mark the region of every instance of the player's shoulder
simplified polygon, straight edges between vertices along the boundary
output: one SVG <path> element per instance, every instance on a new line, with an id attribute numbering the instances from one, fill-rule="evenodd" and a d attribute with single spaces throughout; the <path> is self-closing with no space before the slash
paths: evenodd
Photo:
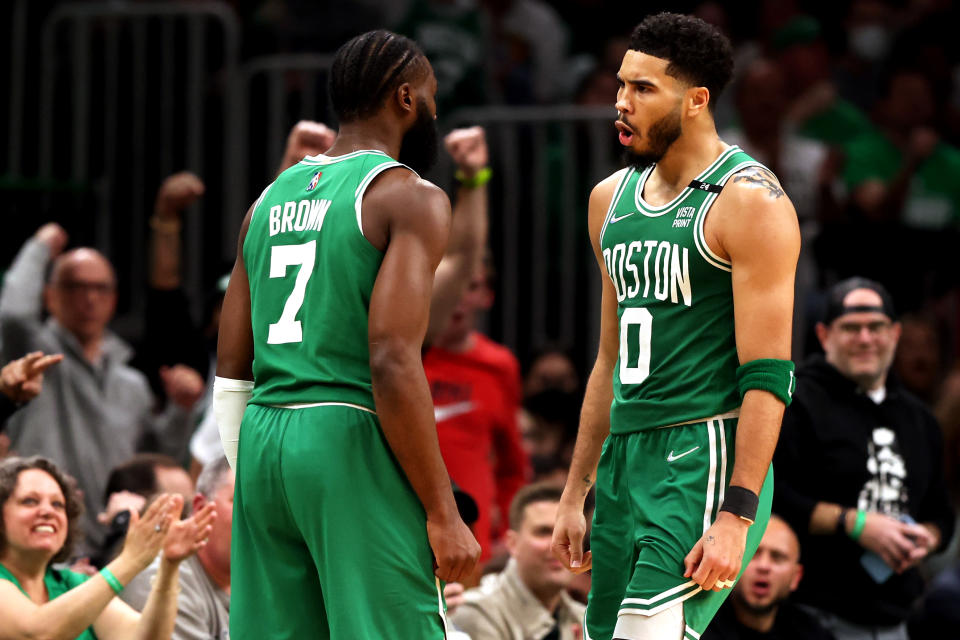
<path id="1" fill-rule="evenodd" d="M 398 212 L 426 211 L 439 215 L 450 214 L 450 202 L 445 192 L 433 183 L 424 179 L 405 166 L 397 166 L 385 170 L 375 178 L 366 191 L 364 207 L 375 206 Z"/>
<path id="2" fill-rule="evenodd" d="M 618 186 L 630 171 L 630 168 L 624 168 L 615 172 L 598 183 L 593 188 L 590 195 L 590 205 L 604 205 L 608 206 L 612 200 Z"/>
<path id="3" fill-rule="evenodd" d="M 728 220 L 732 224 L 740 228 L 745 224 L 757 223 L 767 227 L 772 224 L 777 226 L 792 227 L 798 224 L 796 211 L 788 195 L 776 175 L 768 168 L 758 163 L 743 168 L 733 174 L 725 184 L 714 208 L 718 210 L 718 217 Z"/>

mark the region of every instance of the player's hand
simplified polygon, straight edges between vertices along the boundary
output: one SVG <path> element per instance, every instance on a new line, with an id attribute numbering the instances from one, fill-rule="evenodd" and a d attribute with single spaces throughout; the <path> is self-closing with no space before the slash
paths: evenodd
<path id="1" fill-rule="evenodd" d="M 49 249 L 51 259 L 57 257 L 64 249 L 68 241 L 68 235 L 64 229 L 58 224 L 52 222 L 43 225 L 34 234 L 35 239 L 47 245 Z"/>
<path id="2" fill-rule="evenodd" d="M 466 177 L 471 178 L 480 170 L 487 166 L 489 162 L 489 155 L 484 128 L 477 126 L 467 128 L 455 129 L 444 138 L 445 148 L 451 156 L 458 169 L 464 173 Z"/>
<path id="3" fill-rule="evenodd" d="M 302 160 L 305 156 L 323 154 L 332 146 L 338 132 L 319 122 L 306 120 L 301 120 L 294 125 L 288 136 L 281 170 L 285 169 Z"/>
<path id="4" fill-rule="evenodd" d="M 19 359 L 11 361 L 0 369 L 0 391 L 18 404 L 29 401 L 38 395 L 42 389 L 43 371 L 63 360 L 63 354 L 45 355 L 40 351 L 30 353 Z"/>
<path id="5" fill-rule="evenodd" d="M 190 172 L 182 171 L 167 177 L 163 182 L 157 194 L 155 208 L 155 214 L 162 219 L 179 219 L 180 212 L 191 205 L 205 193 L 205 186 L 199 177 Z"/>
<path id="6" fill-rule="evenodd" d="M 159 372 L 167 397 L 173 402 L 183 408 L 190 409 L 203 395 L 205 388 L 205 382 L 197 371 L 184 364 L 177 364 L 172 367 L 161 367 Z"/>
<path id="7" fill-rule="evenodd" d="M 729 512 L 721 511 L 716 520 L 703 535 L 684 560 L 685 571 L 684 577 L 690 578 L 705 591 L 713 590 L 718 591 L 732 586 L 740 573 L 749 525 L 746 521 Z"/>
<path id="8" fill-rule="evenodd" d="M 458 582 L 472 573 L 480 557 L 481 549 L 471 531 L 456 513 L 452 518 L 442 519 L 428 517 L 426 525 L 429 543 L 435 557 L 435 576 L 447 582 Z"/>
<path id="9" fill-rule="evenodd" d="M 869 512 L 866 516 L 864 527 L 859 539 L 861 546 L 878 554 L 886 564 L 899 573 L 905 571 L 923 559 L 929 552 L 929 547 L 914 542 L 918 534 L 924 542 L 930 533 L 917 525 L 911 525 L 881 513 Z"/>
<path id="10" fill-rule="evenodd" d="M 591 551 L 583 552 L 583 542 L 586 531 L 586 521 L 582 507 L 565 505 L 562 501 L 559 507 L 551 544 L 551 549 L 555 557 L 560 560 L 567 569 L 574 573 L 582 573 L 588 571 L 592 566 L 592 555 Z"/>

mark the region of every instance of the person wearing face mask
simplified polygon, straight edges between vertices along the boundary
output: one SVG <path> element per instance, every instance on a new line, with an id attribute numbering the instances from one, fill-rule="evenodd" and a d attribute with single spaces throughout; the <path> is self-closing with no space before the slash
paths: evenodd
<path id="1" fill-rule="evenodd" d="M 798 371 L 794 401 L 785 413 L 780 440 L 773 461 L 779 477 L 773 506 L 799 534 L 807 557 L 805 578 L 797 592 L 797 600 L 817 611 L 821 622 L 841 640 L 875 639 L 907 640 L 905 621 L 924 586 L 917 565 L 950 540 L 955 525 L 942 470 L 943 445 L 938 423 L 927 408 L 888 374 L 901 331 L 888 290 L 877 282 L 857 277 L 840 282 L 829 291 L 826 317 L 815 327 L 825 355 L 814 355 Z"/>

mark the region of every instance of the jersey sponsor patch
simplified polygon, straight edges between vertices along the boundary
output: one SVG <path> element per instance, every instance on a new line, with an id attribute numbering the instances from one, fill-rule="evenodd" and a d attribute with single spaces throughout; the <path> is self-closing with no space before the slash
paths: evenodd
<path id="1" fill-rule="evenodd" d="M 306 190 L 309 191 L 313 190 L 317 185 L 322 174 L 322 172 L 318 171 L 314 175 L 307 187 Z"/>

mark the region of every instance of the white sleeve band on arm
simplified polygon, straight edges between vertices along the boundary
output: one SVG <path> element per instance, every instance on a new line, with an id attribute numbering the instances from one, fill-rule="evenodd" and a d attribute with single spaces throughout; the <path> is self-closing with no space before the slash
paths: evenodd
<path id="1" fill-rule="evenodd" d="M 215 377 L 213 395 L 213 410 L 225 455 L 231 467 L 235 470 L 236 466 L 241 422 L 247 403 L 251 396 L 254 385 L 252 381 Z"/>

